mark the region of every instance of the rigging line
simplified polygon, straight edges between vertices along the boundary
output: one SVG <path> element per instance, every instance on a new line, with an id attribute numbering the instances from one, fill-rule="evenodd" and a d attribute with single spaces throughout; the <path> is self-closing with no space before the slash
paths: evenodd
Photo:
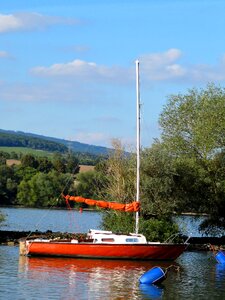
<path id="1" fill-rule="evenodd" d="M 77 168 L 77 165 L 76 165 L 73 170 L 73 171 L 68 178 L 64 186 L 64 187 L 57 198 L 55 199 L 56 203 L 58 203 L 59 197 L 62 195 L 69 184 L 69 183 L 72 179 L 73 175 L 74 176 L 76 168 Z M 43 219 L 48 215 L 49 211 L 50 210 L 54 207 L 55 203 L 53 203 L 48 209 L 46 213 L 43 215 L 35 226 L 35 228 L 37 228 Z M 29 238 L 34 231 L 30 231 L 26 238 Z"/>

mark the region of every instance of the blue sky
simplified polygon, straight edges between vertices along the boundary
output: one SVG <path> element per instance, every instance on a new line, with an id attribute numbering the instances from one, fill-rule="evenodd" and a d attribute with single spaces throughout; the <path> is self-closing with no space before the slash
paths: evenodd
<path id="1" fill-rule="evenodd" d="M 140 59 L 140 69 L 142 114 L 142 145 L 146 147 L 151 145 L 153 138 L 159 137 L 158 118 L 170 94 L 187 93 L 190 87 L 203 88 L 210 82 L 223 86 L 225 82 L 225 0 L 191 0 L 187 1 L 169 0 L 113 0 L 109 1 L 97 0 L 29 0 L 0 1 L 0 129 L 17 130 L 40 134 L 97 145 L 110 146 L 113 138 L 120 138 L 127 149 L 135 145 L 136 125 L 135 60 Z"/>

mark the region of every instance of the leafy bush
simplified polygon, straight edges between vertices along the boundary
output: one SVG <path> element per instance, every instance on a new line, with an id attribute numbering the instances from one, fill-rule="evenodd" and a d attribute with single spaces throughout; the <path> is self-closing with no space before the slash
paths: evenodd
<path id="1" fill-rule="evenodd" d="M 158 241 L 163 242 L 169 239 L 173 236 L 179 233 L 178 225 L 173 223 L 171 220 L 161 219 L 152 218 L 148 220 L 140 219 L 140 232 L 145 235 L 148 241 Z"/>
<path id="2" fill-rule="evenodd" d="M 171 219 L 160 219 L 152 218 L 148 220 L 144 220 L 143 218 L 140 218 L 140 224 L 139 233 L 144 234 L 148 241 L 158 241 L 162 242 L 168 240 L 173 236 L 179 233 L 178 225 L 174 224 Z M 130 233 L 135 232 L 135 225 L 134 214 L 114 211 L 104 211 L 103 214 L 102 221 L 101 225 L 104 230 L 110 230 L 114 232 L 126 233 Z"/>
<path id="3" fill-rule="evenodd" d="M 121 233 L 127 233 L 134 232 L 134 228 L 135 224 L 134 215 L 131 213 L 127 213 L 115 211 L 104 211 L 103 213 L 101 227 L 105 230 L 110 230 L 114 232 Z"/>

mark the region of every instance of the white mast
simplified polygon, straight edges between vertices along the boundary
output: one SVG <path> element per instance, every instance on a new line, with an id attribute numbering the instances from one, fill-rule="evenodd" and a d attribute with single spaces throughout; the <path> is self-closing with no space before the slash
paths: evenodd
<path id="1" fill-rule="evenodd" d="M 136 124 L 137 128 L 137 169 L 136 188 L 136 201 L 139 202 L 140 192 L 140 95 L 139 84 L 140 86 L 139 77 L 139 62 L 140 61 L 136 60 L 136 87 L 137 111 L 137 120 L 136 118 L 137 126 Z M 136 212 L 136 223 L 135 230 L 136 234 L 138 234 L 139 226 L 139 212 Z"/>

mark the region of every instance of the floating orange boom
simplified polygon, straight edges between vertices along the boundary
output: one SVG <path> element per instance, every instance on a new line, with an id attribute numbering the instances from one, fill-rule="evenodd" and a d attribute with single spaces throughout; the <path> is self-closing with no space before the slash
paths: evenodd
<path id="1" fill-rule="evenodd" d="M 111 209 L 128 212 L 135 212 L 139 211 L 140 207 L 140 203 L 135 201 L 131 203 L 127 204 L 125 204 L 114 202 L 109 202 L 101 200 L 97 200 L 89 199 L 78 196 L 63 195 L 63 196 L 65 199 L 68 206 L 69 206 L 69 201 L 74 201 L 80 203 L 85 203 L 88 205 L 95 205 L 102 208 L 106 208 Z"/>

